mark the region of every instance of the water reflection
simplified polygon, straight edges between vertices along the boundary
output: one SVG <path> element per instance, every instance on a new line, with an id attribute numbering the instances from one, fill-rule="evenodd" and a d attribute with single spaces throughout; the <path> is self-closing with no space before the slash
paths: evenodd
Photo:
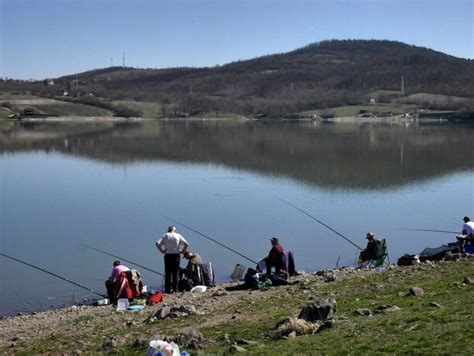
<path id="1" fill-rule="evenodd" d="M 156 122 L 94 123 L 73 124 L 41 123 L 23 123 L 0 135 L 0 152 L 13 152 L 31 150 L 57 151 L 113 163 L 127 164 L 132 162 L 160 160 L 222 164 L 235 168 L 249 170 L 261 173 L 286 176 L 307 183 L 328 188 L 375 189 L 403 185 L 419 179 L 425 179 L 473 168 L 473 126 L 459 125 L 441 125 L 337 124 L 299 123 L 231 122 L 162 121 Z"/>

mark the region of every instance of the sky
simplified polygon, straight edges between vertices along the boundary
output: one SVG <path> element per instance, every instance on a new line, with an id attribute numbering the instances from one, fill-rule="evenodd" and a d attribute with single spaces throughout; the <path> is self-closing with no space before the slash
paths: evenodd
<path id="1" fill-rule="evenodd" d="M 286 52 L 319 41 L 331 39 L 389 39 L 430 48 L 462 58 L 474 58 L 473 34 L 474 0 L 343 0 L 213 0 L 19 0 L 0 0 L 0 76 L 19 79 L 40 79 L 65 75 L 115 65 L 122 65 L 124 52 L 126 66 L 141 68 L 160 68 L 184 66 L 198 67 L 220 65 L 238 60 L 248 59 L 268 54 Z"/>

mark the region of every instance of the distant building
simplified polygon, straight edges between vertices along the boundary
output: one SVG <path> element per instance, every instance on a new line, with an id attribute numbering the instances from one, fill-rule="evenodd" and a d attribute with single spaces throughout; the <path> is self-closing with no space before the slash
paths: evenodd
<path id="1" fill-rule="evenodd" d="M 375 104 L 376 103 L 376 99 L 374 98 L 370 98 L 370 102 L 369 100 L 370 104 Z"/>
<path id="2" fill-rule="evenodd" d="M 49 79 L 45 79 L 43 82 L 43 85 L 47 86 L 51 86 L 54 85 L 54 79 L 50 78 L 47 78 Z"/>

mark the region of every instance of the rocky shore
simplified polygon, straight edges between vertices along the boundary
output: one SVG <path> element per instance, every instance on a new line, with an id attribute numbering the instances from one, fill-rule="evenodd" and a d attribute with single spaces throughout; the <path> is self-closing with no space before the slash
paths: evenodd
<path id="1" fill-rule="evenodd" d="M 158 339 L 177 342 L 182 351 L 218 354 L 230 352 L 257 352 L 261 354 L 284 353 L 298 345 L 301 352 L 356 352 L 362 345 L 369 350 L 381 350 L 367 343 L 366 337 L 372 334 L 371 328 L 376 327 L 379 334 L 391 334 L 386 351 L 417 351 L 409 348 L 411 337 L 419 332 L 427 336 L 449 323 L 449 330 L 465 330 L 472 335 L 472 321 L 463 318 L 464 313 L 471 310 L 458 301 L 474 299 L 474 255 L 459 254 L 437 263 L 427 262 L 416 266 L 400 267 L 393 265 L 384 269 L 358 270 L 347 267 L 302 274 L 291 279 L 291 285 L 258 290 L 226 291 L 231 284 L 223 284 L 204 293 L 182 293 L 166 296 L 163 303 L 147 307 L 142 311 L 118 311 L 112 306 L 78 306 L 0 319 L 0 352 L 8 354 L 27 353 L 64 353 L 69 354 L 122 352 L 144 354 L 150 341 Z M 442 351 L 449 340 L 439 338 L 432 340 L 432 345 L 420 345 L 421 353 L 434 347 Z M 338 339 L 342 336 L 348 337 L 347 341 Z M 407 328 L 412 328 L 411 332 L 405 335 Z M 457 343 L 450 335 L 450 342 Z M 392 333 L 398 329 L 399 335 Z M 469 342 L 464 349 L 469 350 Z M 368 335 L 362 334 L 367 329 Z"/>

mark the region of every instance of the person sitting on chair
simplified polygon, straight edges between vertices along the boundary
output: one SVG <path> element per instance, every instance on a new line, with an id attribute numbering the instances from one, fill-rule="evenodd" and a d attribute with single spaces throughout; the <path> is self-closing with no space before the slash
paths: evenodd
<path id="1" fill-rule="evenodd" d="M 275 273 L 282 273 L 280 272 L 286 273 L 285 260 L 284 247 L 279 243 L 279 239 L 276 237 L 272 237 L 270 240 L 272 247 L 268 255 L 264 260 L 267 274 L 271 274 L 272 267 L 275 267 Z"/>
<path id="2" fill-rule="evenodd" d="M 466 246 L 474 245 L 474 222 L 467 216 L 466 215 L 463 219 L 464 223 L 462 227 L 462 229 L 461 236 L 456 236 L 459 242 L 459 248 L 460 252 L 465 252 Z"/>
<path id="3" fill-rule="evenodd" d="M 192 281 L 194 286 L 201 285 L 203 284 L 202 271 L 202 267 L 203 263 L 202 259 L 199 254 L 187 250 L 183 252 L 183 257 L 188 260 L 187 266 L 180 271 L 181 277 Z"/>
<path id="4" fill-rule="evenodd" d="M 107 281 L 105 282 L 108 296 L 112 303 L 115 303 L 116 299 L 115 290 L 120 278 L 120 276 L 122 272 L 126 272 L 130 270 L 127 266 L 120 264 L 122 263 L 118 260 L 117 260 L 113 262 L 113 269 Z"/>
<path id="5" fill-rule="evenodd" d="M 380 240 L 372 233 L 368 232 L 366 236 L 367 241 L 368 239 L 367 245 L 365 249 L 361 251 L 359 259 L 360 263 L 361 268 L 366 268 L 371 260 L 373 260 L 377 258 L 376 254 L 378 249 L 378 244 L 380 244 Z"/>

